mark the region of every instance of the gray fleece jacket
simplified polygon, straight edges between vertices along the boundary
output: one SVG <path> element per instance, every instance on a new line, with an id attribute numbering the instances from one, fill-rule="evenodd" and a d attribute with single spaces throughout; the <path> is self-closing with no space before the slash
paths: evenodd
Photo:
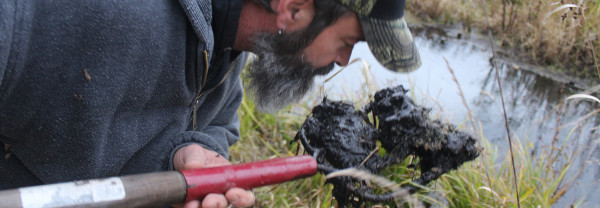
<path id="1" fill-rule="evenodd" d="M 172 156 L 177 149 L 190 143 L 198 143 L 227 157 L 229 148 L 239 138 L 237 110 L 243 95 L 239 77 L 246 55 L 231 50 L 237 29 L 241 0 L 176 0 L 1 0 L 0 8 L 0 189 L 59 182 L 167 170 L 172 168 Z"/>

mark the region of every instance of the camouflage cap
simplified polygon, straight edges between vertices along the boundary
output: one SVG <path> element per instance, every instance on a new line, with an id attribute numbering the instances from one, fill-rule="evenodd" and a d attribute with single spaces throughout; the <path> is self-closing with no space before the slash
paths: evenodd
<path id="1" fill-rule="evenodd" d="M 410 31 L 404 19 L 404 12 L 405 0 L 335 0 L 358 14 L 363 33 L 371 51 L 379 62 L 385 67 L 393 71 L 400 72 L 410 72 L 420 67 L 421 63 L 420 56 L 413 41 Z"/>

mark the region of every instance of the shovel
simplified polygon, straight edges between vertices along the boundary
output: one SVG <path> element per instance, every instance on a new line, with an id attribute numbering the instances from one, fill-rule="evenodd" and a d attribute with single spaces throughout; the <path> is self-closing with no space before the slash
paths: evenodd
<path id="1" fill-rule="evenodd" d="M 97 207 L 161 207 L 202 198 L 211 193 L 224 193 L 231 188 L 235 187 L 247 189 L 280 183 L 314 175 L 317 171 L 317 163 L 312 156 L 294 156 L 240 164 L 199 169 L 150 173 L 126 176 L 87 180 L 29 187 L 0 191 L 0 207 Z"/>

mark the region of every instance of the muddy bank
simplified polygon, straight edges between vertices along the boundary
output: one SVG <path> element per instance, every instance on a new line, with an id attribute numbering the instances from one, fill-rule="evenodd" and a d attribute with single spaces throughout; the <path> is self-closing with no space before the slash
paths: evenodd
<path id="1" fill-rule="evenodd" d="M 576 69 L 562 69 L 556 66 L 546 65 L 540 65 L 522 55 L 516 50 L 505 47 L 501 47 L 501 42 L 494 40 L 495 43 L 494 48 L 497 59 L 497 64 L 502 67 L 514 70 L 522 70 L 534 73 L 538 75 L 552 80 L 556 83 L 561 84 L 578 92 L 588 92 L 593 93 L 598 97 L 600 94 L 600 89 L 597 89 L 600 84 L 600 77 L 581 77 L 571 76 L 569 72 Z M 408 23 L 411 30 L 414 36 L 421 36 L 443 45 L 453 40 L 465 40 L 485 46 L 491 49 L 490 41 L 486 31 L 482 31 L 471 28 L 466 28 L 461 25 L 451 26 L 433 24 L 416 21 L 416 23 Z M 491 66 L 494 59 L 489 58 Z"/>
<path id="2" fill-rule="evenodd" d="M 526 63 L 539 63 L 544 68 L 559 66 L 563 69 L 556 70 L 572 76 L 576 76 L 586 79 L 599 79 L 600 74 L 600 36 L 598 35 L 600 19 L 597 17 L 600 13 L 600 2 L 593 0 L 536 1 L 532 0 L 516 1 L 483 1 L 479 2 L 467 1 L 446 1 L 427 0 L 406 2 L 409 11 L 419 18 L 431 23 L 448 24 L 462 24 L 467 28 L 479 29 L 487 33 L 488 27 L 494 34 L 498 45 L 514 50 L 518 50 L 518 53 L 511 53 L 513 57 L 518 57 Z"/>

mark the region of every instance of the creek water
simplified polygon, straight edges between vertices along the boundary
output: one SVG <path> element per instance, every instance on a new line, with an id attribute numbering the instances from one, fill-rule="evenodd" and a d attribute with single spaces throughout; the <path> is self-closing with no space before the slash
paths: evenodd
<path id="1" fill-rule="evenodd" d="M 315 90 L 318 95 L 326 95 L 330 99 L 349 100 L 356 103 L 364 101 L 365 94 L 373 94 L 369 86 L 376 85 L 379 89 L 401 84 L 411 89 L 417 103 L 432 108 L 432 117 L 447 121 L 471 130 L 468 112 L 459 94 L 459 90 L 449 71 L 448 66 L 452 68 L 462 91 L 463 96 L 472 113 L 478 129 L 482 129 L 483 136 L 497 148 L 499 162 L 505 159 L 508 152 L 508 140 L 497 77 L 491 63 L 492 53 L 489 43 L 485 37 L 473 32 L 465 34 L 459 29 L 422 28 L 413 30 L 414 39 L 421 56 L 423 64 L 418 70 L 408 73 L 394 73 L 383 68 L 374 58 L 365 43 L 356 44 L 351 59 L 361 58 L 370 70 L 366 76 L 362 69 L 366 67 L 360 61 L 353 63 L 329 81 L 323 84 L 323 79 L 316 81 L 322 87 Z M 574 178 L 574 183 L 554 205 L 556 207 L 566 207 L 578 202 L 583 197 L 583 207 L 600 207 L 600 161 L 600 134 L 593 129 L 599 126 L 600 120 L 597 115 L 585 117 L 600 106 L 587 100 L 577 99 L 565 101 L 565 97 L 582 91 L 569 84 L 563 84 L 554 80 L 531 72 L 513 60 L 505 59 L 499 62 L 499 76 L 504 97 L 506 112 L 513 142 L 519 142 L 529 149 L 528 154 L 537 154 L 542 151 L 547 151 L 553 146 L 564 149 L 560 159 L 575 152 L 577 160 L 573 161 L 567 176 L 563 182 L 564 185 Z M 557 161 L 556 167 L 567 161 Z"/>

